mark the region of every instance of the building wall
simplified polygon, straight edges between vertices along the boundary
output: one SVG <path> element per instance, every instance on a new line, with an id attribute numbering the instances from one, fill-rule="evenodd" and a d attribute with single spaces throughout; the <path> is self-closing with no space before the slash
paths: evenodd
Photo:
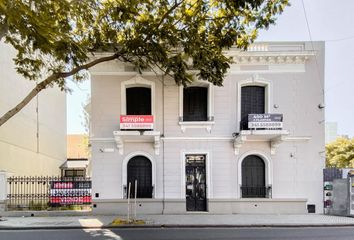
<path id="1" fill-rule="evenodd" d="M 67 155 L 66 155 L 68 159 L 88 159 L 89 155 L 88 144 L 87 138 L 88 136 L 84 134 L 70 134 L 68 135 L 67 136 Z"/>
<path id="2" fill-rule="evenodd" d="M 14 175 L 60 175 L 59 167 L 66 159 L 66 98 L 65 93 L 54 87 L 45 90 L 38 95 L 38 129 L 39 137 L 37 140 L 37 129 L 36 98 L 31 101 L 27 106 L 7 122 L 0 127 L 0 169 Z M 0 70 L 1 74 L 0 81 L 0 116 L 17 104 L 35 86 L 35 82 L 28 81 L 18 74 L 16 72 L 12 59 L 16 53 L 14 49 L 10 46 L 0 42 Z"/>
<path id="3" fill-rule="evenodd" d="M 302 64 L 277 63 L 237 65 L 233 65 L 222 87 L 214 87 L 214 122 L 209 133 L 206 128 L 187 128 L 183 132 L 178 122 L 180 98 L 179 87 L 175 85 L 173 80 L 154 76 L 152 73 L 145 73 L 142 77 L 155 83 L 155 130 L 161 133 L 160 155 L 155 154 L 152 142 L 141 143 L 136 141 L 124 142 L 124 153 L 120 155 L 113 137 L 113 131 L 119 130 L 119 117 L 121 113 L 121 82 L 135 77 L 134 73 L 124 72 L 124 65 L 114 62 L 96 67 L 91 71 L 92 89 L 92 131 L 91 135 L 93 180 L 93 193 L 99 193 L 99 197 L 93 198 L 99 212 L 110 211 L 112 206 L 117 206 L 116 211 L 125 202 L 123 194 L 124 162 L 135 154 L 146 154 L 152 157 L 156 168 L 155 172 L 156 180 L 154 203 L 141 200 L 155 212 L 185 212 L 185 197 L 184 154 L 189 153 L 207 154 L 208 211 L 213 212 L 226 212 L 230 213 L 245 212 L 306 212 L 306 204 L 316 204 L 316 212 L 322 212 L 322 170 L 324 166 L 324 109 L 317 108 L 324 100 L 323 92 L 324 76 L 324 43 L 314 43 L 314 52 L 310 43 L 269 43 L 269 49 L 274 45 L 278 45 L 278 50 L 272 52 L 277 56 L 294 51 L 291 47 L 297 44 L 305 46 L 302 53 L 309 51 L 313 54 Z M 284 117 L 284 128 L 290 133 L 276 149 L 275 154 L 272 154 L 269 141 L 247 141 L 242 144 L 237 155 L 235 153 L 233 133 L 239 132 L 238 85 L 246 80 L 267 82 L 269 86 L 269 113 L 282 113 Z M 259 154 L 267 163 L 267 183 L 272 186 L 272 199 L 240 199 L 240 184 L 239 180 L 241 160 L 249 154 Z M 105 152 L 104 149 L 113 149 L 115 152 Z M 141 208 L 142 213 L 149 210 Z"/>

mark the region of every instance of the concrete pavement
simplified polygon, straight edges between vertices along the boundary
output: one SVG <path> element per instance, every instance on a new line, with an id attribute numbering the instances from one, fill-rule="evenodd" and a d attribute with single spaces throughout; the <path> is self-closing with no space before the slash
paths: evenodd
<path id="1" fill-rule="evenodd" d="M 112 225 L 113 220 L 118 218 L 122 220 L 126 219 L 126 216 L 72 216 L 38 217 L 2 217 L 0 223 L 0 229 L 58 229 L 81 228 L 108 228 L 119 227 L 123 228 L 140 227 L 156 228 L 165 227 L 165 228 L 172 227 L 257 227 L 306 227 L 343 226 L 354 226 L 354 218 L 313 214 L 297 215 L 245 214 L 223 215 L 201 214 L 189 214 L 187 215 L 139 215 L 137 218 L 144 221 L 144 224 L 124 224 L 124 221 L 117 221 L 122 223 L 116 225 Z"/>

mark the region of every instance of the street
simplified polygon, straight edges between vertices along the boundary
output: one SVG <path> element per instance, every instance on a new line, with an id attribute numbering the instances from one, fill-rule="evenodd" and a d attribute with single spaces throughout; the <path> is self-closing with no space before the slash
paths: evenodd
<path id="1" fill-rule="evenodd" d="M 324 240 L 350 240 L 354 239 L 354 227 L 327 227 L 323 228 L 314 228 L 203 228 L 199 228 L 153 229 L 142 228 L 136 229 L 78 229 L 56 230 L 0 230 L 0 240 L 44 240 L 48 239 L 53 240 L 68 240 L 72 239 L 79 240 L 89 239 L 116 240 L 140 240 L 154 239 L 158 240 L 166 239 L 170 240 L 179 239 L 194 239 L 192 240 L 201 239 L 205 240 L 212 239 L 245 239 L 249 240 L 258 239 L 277 239 L 281 240 L 288 239 L 307 240 L 311 239 Z"/>

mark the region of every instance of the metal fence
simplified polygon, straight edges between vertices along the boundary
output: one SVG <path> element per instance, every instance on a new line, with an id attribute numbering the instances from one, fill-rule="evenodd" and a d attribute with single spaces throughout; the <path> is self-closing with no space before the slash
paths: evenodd
<path id="1" fill-rule="evenodd" d="M 43 176 L 36 176 L 34 177 L 9 177 L 7 180 L 8 188 L 7 203 L 6 201 L 7 210 L 40 210 L 63 209 L 80 209 L 83 205 L 86 208 L 90 206 L 92 198 L 91 193 L 91 179 L 86 177 L 73 177 Z"/>

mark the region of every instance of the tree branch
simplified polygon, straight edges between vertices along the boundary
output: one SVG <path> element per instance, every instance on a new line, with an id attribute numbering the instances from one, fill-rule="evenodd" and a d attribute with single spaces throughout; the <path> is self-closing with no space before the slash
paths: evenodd
<path id="1" fill-rule="evenodd" d="M 37 84 L 35 88 L 32 89 L 22 101 L 13 108 L 4 114 L 0 119 L 0 126 L 1 126 L 17 113 L 23 109 L 36 95 L 44 89 L 46 89 L 49 85 L 53 83 L 60 78 L 66 78 L 75 74 L 82 70 L 86 70 L 100 63 L 110 61 L 118 58 L 120 54 L 115 54 L 110 56 L 99 58 L 86 64 L 77 67 L 68 72 L 64 72 L 54 73 L 41 82 Z"/>
<path id="2" fill-rule="evenodd" d="M 184 0 L 182 0 L 179 2 L 175 1 L 174 5 L 169 9 L 165 12 L 165 13 L 161 18 L 157 25 L 156 29 L 158 29 L 168 15 L 173 12 L 176 8 L 184 2 Z"/>
<path id="3" fill-rule="evenodd" d="M 167 10 L 161 18 L 159 22 L 158 22 L 156 26 L 156 30 L 158 30 L 160 26 L 161 26 L 163 22 L 168 16 L 170 14 L 180 5 L 185 1 L 183 0 L 182 0 L 179 2 L 175 1 L 174 5 L 172 6 L 171 7 L 171 8 Z M 149 34 L 145 37 L 143 41 L 145 42 L 152 36 L 153 32 L 151 30 L 150 34 Z"/>
<path id="4" fill-rule="evenodd" d="M 0 25 L 0 42 L 2 38 L 7 34 L 8 30 L 8 25 L 5 23 L 1 24 Z"/>

